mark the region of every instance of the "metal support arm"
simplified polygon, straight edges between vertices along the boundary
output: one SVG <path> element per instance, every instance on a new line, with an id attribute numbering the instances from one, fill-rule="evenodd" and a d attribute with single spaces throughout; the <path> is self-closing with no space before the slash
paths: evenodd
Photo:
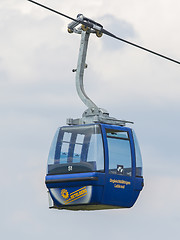
<path id="1" fill-rule="evenodd" d="M 76 72 L 76 89 L 79 96 L 82 101 L 88 108 L 92 108 L 96 109 L 98 108 L 94 102 L 86 95 L 84 88 L 83 80 L 85 65 L 86 58 L 88 45 L 88 41 L 89 39 L 90 33 L 86 31 L 82 31 L 81 36 L 81 40 L 79 52 L 78 64 Z"/>
<path id="2" fill-rule="evenodd" d="M 119 120 L 109 116 L 109 114 L 105 109 L 99 108 L 97 106 L 87 95 L 85 92 L 84 87 L 83 80 L 84 74 L 84 70 L 86 67 L 86 62 L 85 64 L 86 59 L 88 44 L 90 33 L 95 33 L 99 37 L 103 36 L 98 34 L 94 30 L 83 27 L 76 29 L 75 27 L 78 25 L 76 22 L 73 22 L 68 25 L 68 32 L 71 33 L 75 32 L 76 33 L 81 34 L 81 41 L 79 50 L 79 54 L 77 68 L 76 70 L 73 70 L 73 72 L 76 72 L 76 89 L 79 96 L 82 101 L 88 108 L 84 113 L 83 112 L 82 118 L 77 119 L 73 119 L 71 118 L 67 119 L 67 124 L 70 125 L 78 125 L 82 124 L 99 123 L 97 122 L 104 123 L 118 125 L 124 126 L 129 121 Z M 80 17 L 84 17 L 81 14 L 77 19 Z"/>

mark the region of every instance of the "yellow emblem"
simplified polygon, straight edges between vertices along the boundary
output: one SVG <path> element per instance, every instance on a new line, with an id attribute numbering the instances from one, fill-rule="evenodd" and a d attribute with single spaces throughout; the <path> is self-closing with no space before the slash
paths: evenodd
<path id="1" fill-rule="evenodd" d="M 66 199 L 69 197 L 69 194 L 67 190 L 66 189 L 62 189 L 61 192 L 62 197 Z"/>

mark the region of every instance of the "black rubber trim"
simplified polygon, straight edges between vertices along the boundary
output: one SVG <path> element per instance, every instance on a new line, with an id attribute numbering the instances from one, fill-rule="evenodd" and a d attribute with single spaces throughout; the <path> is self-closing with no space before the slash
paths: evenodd
<path id="1" fill-rule="evenodd" d="M 98 177 L 82 177 L 80 178 L 76 178 L 62 179 L 50 179 L 45 181 L 46 184 L 51 183 L 62 183 L 69 182 L 84 181 L 90 181 L 92 180 L 97 181 L 98 179 Z"/>

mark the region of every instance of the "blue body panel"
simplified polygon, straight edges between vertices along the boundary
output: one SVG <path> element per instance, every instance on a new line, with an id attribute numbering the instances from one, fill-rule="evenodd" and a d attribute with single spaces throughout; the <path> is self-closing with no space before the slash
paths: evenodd
<path id="1" fill-rule="evenodd" d="M 139 194 L 143 187 L 143 177 L 136 177 L 136 168 L 135 149 L 132 132 L 130 128 L 125 127 L 115 126 L 104 124 L 99 124 L 101 127 L 104 149 L 104 155 L 105 167 L 104 172 L 95 172 L 77 173 L 54 175 L 46 175 L 45 181 L 51 197 L 54 203 L 53 207 L 60 209 L 68 209 L 77 210 L 82 209 L 89 210 L 94 209 L 121 208 L 128 208 L 132 207 L 138 198 Z M 107 139 L 106 134 L 106 129 L 112 129 L 119 130 L 128 132 L 130 144 L 131 151 L 132 165 L 132 172 L 131 176 L 126 176 L 115 174 L 109 173 L 109 156 Z"/>

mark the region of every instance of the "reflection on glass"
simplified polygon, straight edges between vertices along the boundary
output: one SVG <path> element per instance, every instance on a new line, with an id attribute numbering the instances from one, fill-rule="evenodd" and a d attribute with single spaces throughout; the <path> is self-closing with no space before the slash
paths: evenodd
<path id="1" fill-rule="evenodd" d="M 65 142 L 70 142 L 71 137 L 71 133 L 65 132 L 64 131 L 63 140 Z"/>
<path id="2" fill-rule="evenodd" d="M 56 138 L 54 138 L 52 145 L 52 149 L 50 152 L 48 163 L 48 174 L 61 174 L 81 172 L 104 171 L 104 153 L 102 139 L 101 130 L 99 125 L 90 125 L 88 126 L 74 126 L 64 127 L 59 130 L 56 134 Z"/>
<path id="3" fill-rule="evenodd" d="M 142 158 L 140 149 L 136 135 L 134 131 L 133 130 L 133 135 L 135 148 L 136 162 L 136 176 L 140 176 L 140 178 L 143 174 L 142 169 Z"/>
<path id="4" fill-rule="evenodd" d="M 132 174 L 131 152 L 130 143 L 128 133 L 124 131 L 120 131 L 111 129 L 106 129 L 108 146 L 109 160 L 109 172 L 113 174 L 117 174 L 131 176 Z"/>

